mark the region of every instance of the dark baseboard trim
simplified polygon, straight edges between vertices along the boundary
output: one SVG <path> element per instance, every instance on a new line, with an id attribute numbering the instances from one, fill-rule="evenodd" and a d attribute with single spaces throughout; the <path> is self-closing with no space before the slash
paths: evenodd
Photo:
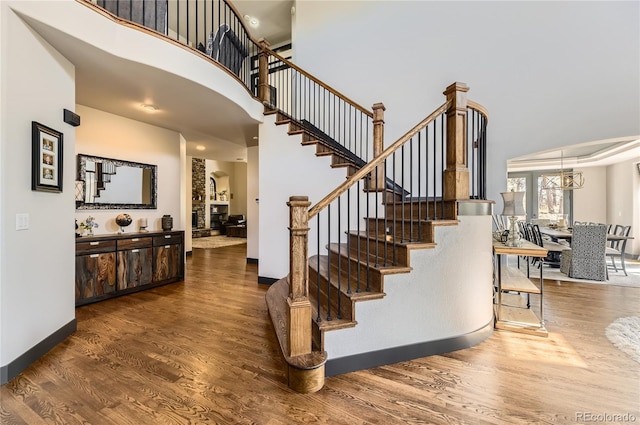
<path id="1" fill-rule="evenodd" d="M 187 256 L 192 256 L 192 251 L 186 251 L 186 256 L 189 257 Z"/>
<path id="2" fill-rule="evenodd" d="M 247 264 L 258 264 L 258 259 L 256 258 L 247 258 L 246 260 Z"/>
<path id="3" fill-rule="evenodd" d="M 258 276 L 258 283 L 260 284 L 264 284 L 271 285 L 281 279 L 277 279 L 271 278 L 266 277 Z"/>
<path id="4" fill-rule="evenodd" d="M 78 326 L 75 318 L 50 335 L 7 365 L 0 367 L 0 385 L 4 385 L 56 346 L 76 331 Z"/>
<path id="5" fill-rule="evenodd" d="M 328 359 L 325 366 L 325 377 L 333 376 L 374 367 L 406 361 L 428 356 L 441 354 L 471 347 L 478 344 L 486 339 L 493 333 L 494 324 L 493 319 L 488 324 L 477 330 L 467 334 L 441 340 L 425 342 L 416 344 L 386 349 L 344 357 L 332 360 Z"/>

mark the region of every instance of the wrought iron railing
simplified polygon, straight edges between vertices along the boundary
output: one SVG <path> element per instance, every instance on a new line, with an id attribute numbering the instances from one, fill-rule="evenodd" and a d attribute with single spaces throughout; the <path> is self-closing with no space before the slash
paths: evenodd
<path id="1" fill-rule="evenodd" d="M 342 304 L 347 301 L 340 293 L 347 294 L 380 290 L 379 279 L 375 279 L 372 270 L 393 266 L 406 266 L 406 258 L 400 258 L 399 248 L 402 244 L 431 243 L 433 235 L 430 220 L 456 219 L 456 198 L 451 198 L 446 185 L 461 185 L 463 194 L 468 189 L 468 198 L 484 199 L 484 184 L 487 116 L 484 108 L 472 102 L 465 103 L 466 115 L 457 125 L 463 125 L 465 131 L 453 131 L 449 125 L 450 120 L 458 120 L 456 113 L 460 107 L 448 96 L 449 100 L 354 174 L 344 183 L 308 211 L 309 235 L 309 288 L 314 294 L 314 317 L 316 321 L 353 320 L 342 315 L 351 310 Z M 447 177 L 447 173 L 460 171 L 451 166 L 459 161 L 446 155 L 459 157 L 463 165 L 470 165 L 468 184 L 456 175 Z M 457 152 L 454 146 L 463 146 L 464 152 Z M 459 132 L 465 140 L 457 140 Z M 381 172 L 386 179 L 379 179 Z"/>
<path id="2" fill-rule="evenodd" d="M 225 0 L 96 0 L 96 4 L 119 18 L 136 23 L 199 51 L 222 64 L 240 79 L 247 88 L 251 87 L 254 71 L 251 66 L 251 58 L 256 58 L 261 47 L 253 40 L 242 18 L 233 5 Z"/>
<path id="3" fill-rule="evenodd" d="M 486 184 L 487 140 L 487 136 L 488 112 L 480 105 L 469 100 L 467 114 L 467 158 L 466 162 L 469 169 L 470 176 L 469 195 L 471 199 L 475 199 L 486 200 L 487 191 Z"/>
<path id="4" fill-rule="evenodd" d="M 262 101 L 269 109 L 276 109 L 297 122 L 299 126 L 315 136 L 326 144 L 351 153 L 351 158 L 361 166 L 372 157 L 371 142 L 373 123 L 373 112 L 361 106 L 294 64 L 271 50 L 265 48 L 263 60 L 267 70 L 264 74 L 266 81 Z M 254 86 L 258 86 L 257 77 Z"/>
<path id="5" fill-rule="evenodd" d="M 278 110 L 325 144 L 333 147 L 357 166 L 362 166 L 372 157 L 371 142 L 373 113 L 319 80 L 253 38 L 235 7 L 228 0 L 96 0 L 96 4 L 121 19 L 136 23 L 199 51 L 217 61 L 237 76 L 254 96 L 262 100 L 266 107 Z M 265 90 L 260 94 L 261 78 Z M 260 63 L 260 56 L 265 60 Z"/>

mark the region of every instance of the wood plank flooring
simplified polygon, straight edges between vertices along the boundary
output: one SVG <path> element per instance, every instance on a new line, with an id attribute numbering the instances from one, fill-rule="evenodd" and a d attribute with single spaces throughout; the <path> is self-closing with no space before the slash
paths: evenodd
<path id="1" fill-rule="evenodd" d="M 0 389 L 0 424 L 20 424 L 286 424 L 309 423 L 342 424 L 400 424 L 411 423 L 456 424 L 561 424 L 588 422 L 585 418 L 608 418 L 628 414 L 640 423 L 640 365 L 609 343 L 604 334 L 604 328 L 616 318 L 640 313 L 640 288 L 547 281 L 545 285 L 545 308 L 549 338 L 498 331 L 477 347 L 329 378 L 321 391 L 306 395 L 294 393 L 286 385 L 283 361 L 268 316 L 264 298 L 267 286 L 257 284 L 257 267 L 245 263 L 245 245 L 213 249 L 197 249 L 187 261 L 185 282 L 77 308 L 78 332 Z"/>

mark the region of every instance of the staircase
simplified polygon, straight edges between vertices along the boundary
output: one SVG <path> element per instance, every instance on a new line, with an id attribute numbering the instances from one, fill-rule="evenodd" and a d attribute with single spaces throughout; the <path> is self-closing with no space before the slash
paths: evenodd
<path id="1" fill-rule="evenodd" d="M 143 16 L 185 17 L 186 24 L 164 34 L 156 32 L 167 27 L 145 17 L 127 26 L 176 42 L 187 48 L 207 42 L 207 36 L 211 31 L 230 24 L 251 60 L 240 61 L 240 69 L 231 70 L 223 61 L 215 64 L 229 70 L 229 74 L 265 105 L 265 114 L 276 114 L 276 125 L 289 125 L 288 134 L 300 136 L 302 145 L 316 145 L 316 156 L 330 156 L 332 168 L 346 168 L 347 179 L 313 207 L 304 195 L 289 198 L 290 218 L 290 273 L 272 285 L 265 297 L 286 364 L 290 388 L 303 393 L 317 391 L 324 385 L 327 342 L 334 335 L 380 324 L 377 320 L 358 321 L 369 304 L 380 303 L 388 307 L 394 290 L 386 281 L 412 274 L 427 262 L 411 264 L 417 253 L 442 251 L 450 258 L 461 253 L 452 251 L 450 240 L 435 241 L 438 230 L 461 226 L 472 232 L 474 228 L 458 219 L 460 207 L 474 202 L 485 203 L 486 126 L 488 114 L 484 107 L 466 99 L 467 86 L 456 82 L 445 89 L 446 102 L 384 150 L 384 106 L 379 103 L 368 110 L 269 49 L 267 40 L 254 40 L 234 7 L 226 0 L 219 2 L 207 0 L 197 3 L 195 13 L 189 13 L 189 2 L 158 3 Z M 129 2 L 115 2 L 115 15 L 86 0 L 86 5 L 123 24 L 137 19 Z M 474 294 L 464 293 L 464 300 L 455 300 L 463 308 L 473 309 Z M 468 244 L 447 232 L 459 252 Z M 215 59 L 193 48 L 193 52 L 215 63 Z M 485 293 L 477 293 L 487 305 L 493 304 Z M 471 326 L 488 319 L 478 314 Z M 435 297 L 441 286 L 433 285 Z M 258 70 L 253 66 L 255 56 L 258 60 Z M 442 317 L 433 317 L 433 321 L 442 321 Z M 211 13 L 197 13 L 201 9 Z"/>
<path id="2" fill-rule="evenodd" d="M 460 120 L 453 99 L 466 90 L 466 86 L 453 85 L 447 89 L 449 100 L 414 128 L 383 152 L 375 152 L 375 160 L 365 163 L 315 127 L 278 111 L 267 110 L 267 114 L 277 114 L 276 125 L 289 125 L 288 135 L 301 135 L 301 144 L 316 146 L 316 156 L 332 156 L 331 166 L 347 168 L 347 181 L 312 208 L 305 197 L 291 197 L 291 273 L 273 284 L 267 293 L 266 299 L 272 321 L 288 367 L 289 386 L 299 392 L 313 392 L 323 387 L 326 359 L 325 342 L 327 333 L 357 327 L 356 305 L 360 302 L 383 299 L 385 295 L 385 276 L 412 273 L 411 251 L 436 249 L 436 228 L 440 226 L 456 226 L 459 204 L 470 202 L 468 192 L 468 174 L 456 169 L 456 156 L 445 149 L 461 132 L 450 131 L 453 140 L 446 141 L 447 136 L 441 131 L 442 144 L 424 145 L 426 150 L 448 156 L 442 163 L 437 177 L 420 186 L 421 178 L 409 177 L 422 161 L 410 161 L 408 166 L 402 165 L 401 178 L 396 177 L 397 154 L 405 157 L 405 145 L 410 145 L 408 156 L 414 155 L 413 142 L 421 143 L 420 134 L 437 134 L 438 125 L 443 128 L 444 120 Z M 323 238 L 320 215 L 333 205 L 334 213 L 327 212 L 327 230 L 331 235 Z M 317 239 L 317 247 L 311 255 L 307 255 L 308 239 Z M 318 228 L 314 237 L 308 237 L 309 221 L 315 221 Z M 464 104 L 465 121 L 468 106 Z M 360 206 L 366 204 L 366 208 L 360 212 Z M 359 199 L 354 204 L 350 197 Z M 340 221 L 344 217 L 347 224 Z"/>

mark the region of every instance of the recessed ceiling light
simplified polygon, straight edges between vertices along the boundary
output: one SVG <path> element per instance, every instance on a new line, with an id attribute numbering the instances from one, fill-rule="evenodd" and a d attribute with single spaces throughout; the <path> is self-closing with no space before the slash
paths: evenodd
<path id="1" fill-rule="evenodd" d="M 254 28 L 259 26 L 259 20 L 256 18 L 249 15 L 243 15 L 244 19 L 248 22 L 251 27 L 255 27 Z"/>
<path id="2" fill-rule="evenodd" d="M 197 145 L 196 148 L 198 151 L 202 151 L 206 150 L 205 146 L 201 145 Z"/>
<path id="3" fill-rule="evenodd" d="M 156 105 L 144 103 L 140 105 L 145 111 L 150 112 L 154 112 L 159 110 L 159 109 Z"/>
<path id="4" fill-rule="evenodd" d="M 253 136 L 252 139 L 254 140 L 258 140 L 258 136 Z"/>

